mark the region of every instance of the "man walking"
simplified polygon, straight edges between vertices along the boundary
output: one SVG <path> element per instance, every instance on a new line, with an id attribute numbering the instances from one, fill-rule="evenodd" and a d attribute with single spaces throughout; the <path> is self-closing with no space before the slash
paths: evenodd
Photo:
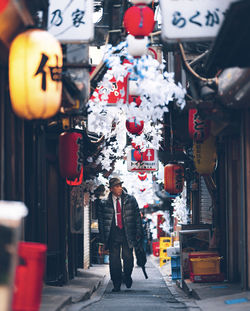
<path id="1" fill-rule="evenodd" d="M 115 292 L 119 292 L 123 280 L 127 288 L 131 288 L 132 284 L 132 280 L 131 276 L 134 265 L 133 251 L 133 247 L 136 247 L 140 243 L 143 236 L 142 224 L 138 205 L 136 199 L 132 196 L 123 191 L 122 184 L 123 182 L 118 178 L 111 178 L 109 182 L 110 193 L 107 200 L 103 201 L 99 208 L 99 228 L 100 236 L 103 240 L 106 249 L 109 249 L 109 258 L 110 274 L 114 287 L 112 291 Z M 122 250 L 123 268 L 121 261 L 121 252 Z"/>

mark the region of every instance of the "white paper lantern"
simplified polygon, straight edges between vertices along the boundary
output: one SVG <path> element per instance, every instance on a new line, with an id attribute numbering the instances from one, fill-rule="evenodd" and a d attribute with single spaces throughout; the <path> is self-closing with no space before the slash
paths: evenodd
<path id="1" fill-rule="evenodd" d="M 140 89 L 138 85 L 136 80 L 129 80 L 129 95 L 134 96 L 140 96 Z"/>
<path id="2" fill-rule="evenodd" d="M 126 41 L 127 39 L 127 49 L 129 54 L 134 57 L 139 57 L 145 54 L 147 54 L 148 49 L 147 49 L 149 42 L 148 37 L 145 37 L 141 39 L 135 38 L 134 36 L 130 35 L 128 35 Z"/>
<path id="3" fill-rule="evenodd" d="M 145 4 L 146 5 L 151 3 L 153 1 L 151 0 L 130 0 L 130 2 L 136 5 L 141 4 Z"/>

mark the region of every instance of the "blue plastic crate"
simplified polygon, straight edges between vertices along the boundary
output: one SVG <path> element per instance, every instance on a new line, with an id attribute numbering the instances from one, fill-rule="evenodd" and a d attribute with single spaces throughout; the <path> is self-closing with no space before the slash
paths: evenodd
<path id="1" fill-rule="evenodd" d="M 180 267 L 180 256 L 178 255 L 174 255 L 176 256 L 172 256 L 171 259 L 171 266 L 172 268 L 179 267 Z"/>
<path id="2" fill-rule="evenodd" d="M 173 268 L 172 266 L 172 280 L 181 279 L 181 271 L 180 267 Z"/>

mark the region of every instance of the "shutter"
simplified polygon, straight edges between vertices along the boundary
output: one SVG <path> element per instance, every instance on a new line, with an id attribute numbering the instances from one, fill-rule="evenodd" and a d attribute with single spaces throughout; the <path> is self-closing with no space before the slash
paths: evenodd
<path id="1" fill-rule="evenodd" d="M 212 224 L 212 219 L 213 215 L 212 210 L 213 212 L 212 203 L 213 205 L 212 199 L 207 188 L 204 178 L 201 175 L 200 184 L 200 222 L 206 224 Z"/>
<path id="2" fill-rule="evenodd" d="M 83 265 L 84 269 L 88 269 L 90 266 L 90 214 L 89 199 L 89 195 L 88 193 L 84 193 L 84 221 L 83 240 L 84 253 L 83 260 Z"/>

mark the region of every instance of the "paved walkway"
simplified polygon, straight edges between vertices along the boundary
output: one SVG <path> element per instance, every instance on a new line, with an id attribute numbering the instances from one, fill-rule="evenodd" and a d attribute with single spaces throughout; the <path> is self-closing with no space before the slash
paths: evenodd
<path id="1" fill-rule="evenodd" d="M 145 279 L 140 267 L 135 267 L 132 274 L 133 282 L 132 289 L 127 289 L 123 284 L 120 292 L 116 293 L 112 292 L 113 285 L 110 281 L 107 286 L 104 294 L 100 300 L 94 303 L 86 305 L 83 303 L 72 305 L 65 309 L 65 311 L 78 311 L 82 310 L 93 311 L 135 311 L 149 311 L 153 310 L 166 311 L 176 310 L 176 309 L 185 311 L 189 309 L 184 302 L 178 301 L 168 288 L 162 276 L 157 267 L 149 260 L 146 268 L 149 278 Z"/>
<path id="2" fill-rule="evenodd" d="M 132 276 L 134 282 L 131 289 L 126 289 L 125 285 L 122 285 L 121 292 L 116 293 L 112 293 L 112 285 L 109 278 L 109 269 L 108 265 L 95 265 L 88 270 L 80 270 L 78 277 L 71 281 L 65 286 L 59 287 L 45 286 L 43 290 L 42 303 L 40 311 L 102 311 L 135 311 L 150 311 L 155 309 L 158 311 L 174 310 L 203 311 L 250 311 L 250 291 L 244 293 L 237 284 L 224 283 L 189 283 L 188 286 L 193 297 L 188 296 L 184 291 L 177 286 L 175 281 L 171 280 L 171 269 L 170 262 L 160 268 L 159 265 L 159 258 L 150 255 L 146 267 L 149 279 L 145 279 L 140 267 L 135 267 Z"/>

